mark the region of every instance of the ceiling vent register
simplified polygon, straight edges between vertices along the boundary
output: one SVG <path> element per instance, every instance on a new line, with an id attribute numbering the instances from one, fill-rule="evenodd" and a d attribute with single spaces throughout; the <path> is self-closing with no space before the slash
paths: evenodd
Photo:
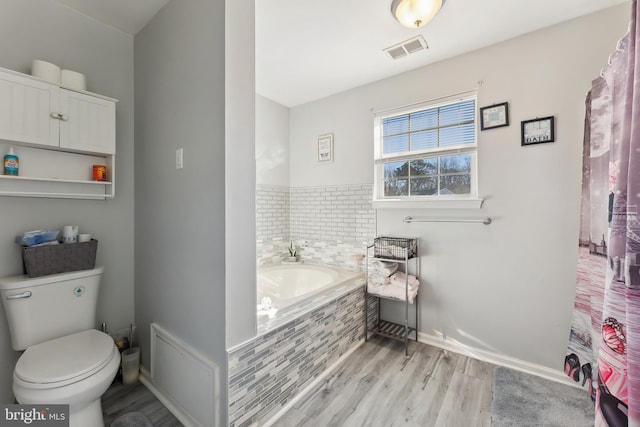
<path id="1" fill-rule="evenodd" d="M 427 43 L 421 34 L 407 40 L 384 49 L 382 50 L 386 53 L 394 60 L 401 58 L 414 53 L 420 51 L 428 49 Z"/>

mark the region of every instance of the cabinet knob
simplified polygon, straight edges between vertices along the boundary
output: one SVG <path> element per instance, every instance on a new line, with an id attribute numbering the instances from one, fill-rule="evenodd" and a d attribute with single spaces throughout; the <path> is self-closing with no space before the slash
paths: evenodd
<path id="1" fill-rule="evenodd" d="M 61 113 L 53 112 L 51 112 L 50 115 L 53 119 L 63 120 L 64 121 L 68 121 L 68 116 Z"/>

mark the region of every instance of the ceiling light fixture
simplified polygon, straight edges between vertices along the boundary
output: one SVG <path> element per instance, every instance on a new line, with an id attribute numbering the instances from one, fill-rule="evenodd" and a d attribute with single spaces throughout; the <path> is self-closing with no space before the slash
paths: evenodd
<path id="1" fill-rule="evenodd" d="M 393 0 L 391 6 L 391 11 L 394 17 L 405 27 L 414 29 L 425 25 L 434 18 L 441 8 L 445 1 L 446 0 Z"/>

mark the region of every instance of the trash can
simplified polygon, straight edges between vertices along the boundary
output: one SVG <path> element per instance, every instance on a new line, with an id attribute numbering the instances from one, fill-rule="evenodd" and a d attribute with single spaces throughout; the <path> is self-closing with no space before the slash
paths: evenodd
<path id="1" fill-rule="evenodd" d="M 122 357 L 122 372 L 123 384 L 132 384 L 138 381 L 139 371 L 139 367 L 140 347 L 131 347 L 131 348 L 124 350 L 121 355 Z"/>

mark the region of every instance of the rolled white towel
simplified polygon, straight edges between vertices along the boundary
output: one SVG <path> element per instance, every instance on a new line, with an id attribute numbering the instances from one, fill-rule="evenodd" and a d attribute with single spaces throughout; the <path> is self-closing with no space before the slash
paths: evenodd
<path id="1" fill-rule="evenodd" d="M 261 306 L 262 306 L 264 310 L 268 310 L 272 308 L 272 301 L 270 297 L 266 297 L 266 296 L 262 298 L 261 302 Z"/>
<path id="2" fill-rule="evenodd" d="M 390 282 L 392 285 L 404 288 L 406 283 L 406 279 L 407 275 L 403 272 L 399 271 L 395 273 L 390 277 Z M 418 288 L 419 282 L 417 278 L 413 275 L 408 274 L 408 280 L 409 290 L 413 290 L 414 288 Z"/>
<path id="3" fill-rule="evenodd" d="M 373 260 L 370 264 L 371 269 L 374 272 L 383 274 L 387 276 L 387 277 L 391 276 L 395 272 L 396 272 L 398 268 L 398 264 L 394 262 L 389 262 L 378 260 Z"/>
<path id="4" fill-rule="evenodd" d="M 266 316 L 270 319 L 274 318 L 278 310 L 277 308 L 271 307 L 267 308 L 260 304 L 258 304 L 257 307 L 257 313 L 258 317 Z"/>

